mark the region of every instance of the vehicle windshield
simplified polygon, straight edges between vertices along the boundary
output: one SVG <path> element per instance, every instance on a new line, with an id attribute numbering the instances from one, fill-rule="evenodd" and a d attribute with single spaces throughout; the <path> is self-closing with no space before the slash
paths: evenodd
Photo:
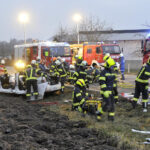
<path id="1" fill-rule="evenodd" d="M 67 56 L 71 56 L 71 52 L 70 47 L 66 46 L 57 46 L 59 47 L 55 46 L 57 47 L 50 47 L 50 55 L 54 57 L 56 57 L 61 56 L 59 57 Z"/>
<path id="2" fill-rule="evenodd" d="M 112 46 L 102 46 L 103 52 L 104 54 L 108 53 L 112 54 L 116 54 L 121 53 L 120 48 L 121 47 L 114 45 L 110 45 Z"/>
<path id="3" fill-rule="evenodd" d="M 150 51 L 150 40 L 147 40 L 146 43 L 146 51 Z"/>

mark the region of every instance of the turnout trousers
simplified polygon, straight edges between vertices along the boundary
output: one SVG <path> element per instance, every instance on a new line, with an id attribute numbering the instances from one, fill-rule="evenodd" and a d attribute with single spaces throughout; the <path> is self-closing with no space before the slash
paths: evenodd
<path id="1" fill-rule="evenodd" d="M 27 94 L 26 92 L 27 99 L 31 97 L 31 87 L 33 87 L 33 95 L 35 95 L 36 99 L 38 95 L 38 91 L 37 80 L 35 79 L 29 79 L 31 80 L 27 80 L 26 82 Z"/>
<path id="2" fill-rule="evenodd" d="M 142 104 L 143 108 L 146 108 L 147 107 L 148 97 L 148 83 L 141 83 L 136 81 L 135 84 L 135 92 L 134 96 L 133 101 L 137 102 L 139 98 L 141 93 L 142 93 Z"/>

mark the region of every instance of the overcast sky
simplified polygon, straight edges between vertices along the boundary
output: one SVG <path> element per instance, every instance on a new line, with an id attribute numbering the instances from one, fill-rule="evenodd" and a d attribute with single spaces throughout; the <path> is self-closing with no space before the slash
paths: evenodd
<path id="1" fill-rule="evenodd" d="M 59 24 L 62 24 L 64 26 L 70 27 L 75 24 L 72 19 L 73 14 L 79 13 L 83 16 L 90 16 L 90 15 L 99 17 L 101 21 L 106 21 L 108 25 L 113 27 L 113 29 L 142 29 L 147 28 L 142 24 L 149 23 L 150 25 L 150 0 L 0 0 L 1 3 L 0 8 L 0 41 L 8 41 L 12 38 L 23 39 L 23 25 L 20 24 L 18 20 L 18 16 L 20 12 L 25 11 L 30 14 L 30 22 L 26 26 L 27 38 L 37 38 L 41 40 L 45 40 L 54 35 L 58 30 Z"/>

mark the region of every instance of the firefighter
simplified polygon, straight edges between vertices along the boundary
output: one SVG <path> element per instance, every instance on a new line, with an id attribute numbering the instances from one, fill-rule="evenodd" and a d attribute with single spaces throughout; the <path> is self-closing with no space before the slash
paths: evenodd
<path id="1" fill-rule="evenodd" d="M 99 79 L 100 71 L 96 68 L 98 68 L 98 65 L 95 63 L 92 64 L 93 72 L 92 71 L 93 78 L 93 82 L 96 81 L 97 81 L 98 77 Z"/>
<path id="2" fill-rule="evenodd" d="M 140 93 L 142 93 L 142 102 L 143 112 L 147 112 L 148 98 L 148 80 L 150 77 L 150 58 L 149 58 L 146 64 L 143 65 L 139 72 L 135 81 L 135 90 L 134 97 L 132 103 L 133 108 L 134 110 L 137 104 L 137 102 L 140 96 Z"/>
<path id="3" fill-rule="evenodd" d="M 56 82 L 54 83 L 58 83 L 59 79 L 59 72 L 58 74 L 56 63 L 57 59 L 58 58 L 54 57 L 53 56 L 52 61 L 49 66 L 49 73 L 52 80 Z"/>
<path id="4" fill-rule="evenodd" d="M 81 56 L 77 56 L 76 60 L 75 69 L 77 71 L 79 71 L 80 67 L 81 66 L 82 66 L 83 57 Z"/>
<path id="5" fill-rule="evenodd" d="M 100 110 L 98 110 L 97 115 L 98 113 L 97 119 L 101 120 L 101 116 L 104 112 L 108 111 L 108 120 L 109 120 L 113 121 L 114 119 L 114 114 L 115 116 L 114 110 L 115 112 L 115 107 L 114 105 L 115 103 L 113 95 L 113 86 L 115 78 L 115 76 L 113 72 L 113 68 L 112 68 L 115 64 L 112 58 L 111 60 L 107 62 L 106 60 L 106 63 L 104 65 L 104 70 L 102 70 L 101 74 L 100 72 L 99 82 L 101 90 L 100 92 L 103 98 L 104 104 Z"/>
<path id="6" fill-rule="evenodd" d="M 27 92 L 26 94 L 27 100 L 30 100 L 31 96 L 31 85 L 33 88 L 33 94 L 35 97 L 36 100 L 38 97 L 38 92 L 37 79 L 37 75 L 42 75 L 43 77 L 43 75 L 40 70 L 41 69 L 37 69 L 36 66 L 36 60 L 32 60 L 31 63 L 31 65 L 28 65 L 25 71 L 26 83 Z"/>
<path id="7" fill-rule="evenodd" d="M 81 66 L 78 66 L 78 68 L 76 72 L 74 73 L 73 78 L 74 80 L 74 82 L 75 84 L 78 79 L 83 79 L 84 80 L 87 87 L 88 88 L 89 87 L 89 83 L 87 77 L 86 66 L 87 68 L 87 62 L 85 61 L 81 61 L 83 62 L 79 65 Z"/>
<path id="8" fill-rule="evenodd" d="M 7 70 L 5 66 L 5 60 L 2 59 L 0 63 L 0 71 L 1 79 L 1 83 L 3 88 L 9 88 L 9 76 Z"/>
<path id="9" fill-rule="evenodd" d="M 112 70 L 113 68 L 113 73 L 115 76 L 115 78 L 113 86 L 113 94 L 115 103 L 119 102 L 118 101 L 119 96 L 118 98 L 118 94 L 117 81 L 118 83 L 117 78 L 118 72 L 119 72 L 115 61 L 113 60 L 115 59 L 112 59 L 109 53 L 106 53 L 106 54 L 103 59 L 106 63 L 107 62 L 108 65 L 110 61 L 110 65 L 112 62 L 114 64 Z"/>
<path id="10" fill-rule="evenodd" d="M 72 96 L 74 97 L 72 97 L 73 99 L 72 110 L 78 110 L 80 112 L 84 112 L 84 106 L 86 99 L 86 98 L 88 94 L 87 92 L 86 94 L 86 85 L 84 80 L 82 79 L 78 79 L 75 84 L 75 86 Z"/>
<path id="11" fill-rule="evenodd" d="M 57 71 L 59 75 L 61 84 L 61 92 L 64 93 L 64 86 L 67 74 L 67 73 L 62 63 L 58 60 L 56 62 Z"/>

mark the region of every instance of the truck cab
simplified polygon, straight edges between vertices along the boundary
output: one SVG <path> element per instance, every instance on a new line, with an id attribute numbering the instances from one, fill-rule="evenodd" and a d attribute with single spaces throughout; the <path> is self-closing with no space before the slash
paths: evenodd
<path id="1" fill-rule="evenodd" d="M 95 60 L 99 63 L 102 64 L 100 63 L 104 63 L 103 58 L 106 53 L 110 53 L 111 57 L 117 62 L 119 63 L 120 54 L 121 52 L 120 48 L 118 44 L 102 44 L 104 43 L 100 44 L 98 43 L 96 44 L 84 44 L 83 47 L 83 58 L 86 62 L 87 60 L 88 65 L 91 65 L 93 60 Z"/>

